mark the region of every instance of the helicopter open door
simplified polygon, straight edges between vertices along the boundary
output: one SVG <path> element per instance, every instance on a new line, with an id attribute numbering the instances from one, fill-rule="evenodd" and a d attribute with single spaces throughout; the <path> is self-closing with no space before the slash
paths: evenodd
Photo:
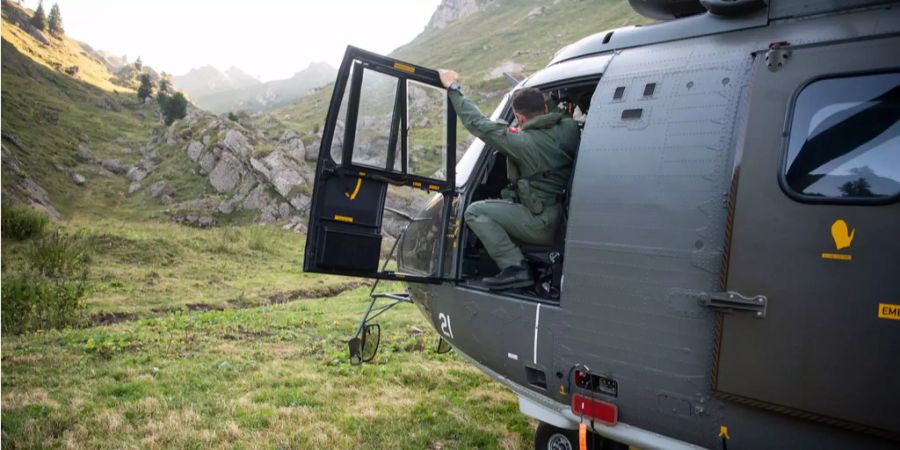
<path id="1" fill-rule="evenodd" d="M 304 271 L 372 278 L 436 283 L 443 280 L 444 249 L 447 245 L 447 220 L 454 195 L 455 180 L 456 116 L 448 100 L 437 71 L 399 61 L 349 46 L 338 74 L 323 131 L 316 172 L 305 252 Z M 436 195 L 429 204 L 434 210 L 433 201 L 441 202 L 439 218 L 431 213 L 428 218 L 436 228 L 430 257 L 435 263 L 424 273 L 402 273 L 385 264 L 378 265 L 388 251 L 383 231 L 384 213 L 397 214 L 414 223 L 420 219 L 387 206 L 388 192 L 396 186 Z"/>

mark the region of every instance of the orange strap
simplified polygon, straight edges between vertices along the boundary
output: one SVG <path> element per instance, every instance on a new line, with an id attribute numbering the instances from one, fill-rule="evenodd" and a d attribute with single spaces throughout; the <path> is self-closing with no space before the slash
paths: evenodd
<path id="1" fill-rule="evenodd" d="M 579 426 L 579 446 L 580 450 L 587 450 L 587 428 L 586 424 L 582 423 Z"/>

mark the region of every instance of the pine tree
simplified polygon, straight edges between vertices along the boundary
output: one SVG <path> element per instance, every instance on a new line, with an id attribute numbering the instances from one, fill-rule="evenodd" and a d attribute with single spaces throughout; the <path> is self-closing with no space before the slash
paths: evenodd
<path id="1" fill-rule="evenodd" d="M 163 114 L 165 117 L 165 121 L 166 125 L 171 125 L 176 120 L 186 116 L 186 111 L 187 101 L 185 97 L 181 92 L 177 92 L 166 100 L 163 109 Z"/>
<path id="2" fill-rule="evenodd" d="M 47 21 L 44 9 L 43 10 L 42 0 L 41 0 L 30 21 L 32 25 L 36 28 L 41 31 L 47 31 Z"/>
<path id="3" fill-rule="evenodd" d="M 64 35 L 64 31 L 63 24 L 60 11 L 58 4 L 54 3 L 52 7 L 48 18 L 49 24 L 49 30 L 51 34 L 58 37 Z"/>
<path id="4" fill-rule="evenodd" d="M 158 91 L 161 93 L 168 93 L 171 83 L 168 74 L 161 72 L 160 79 L 158 83 Z"/>
<path id="5" fill-rule="evenodd" d="M 143 102 L 152 95 L 153 89 L 152 81 L 150 75 L 146 73 L 144 73 L 139 76 L 140 84 L 137 93 L 139 99 Z"/>

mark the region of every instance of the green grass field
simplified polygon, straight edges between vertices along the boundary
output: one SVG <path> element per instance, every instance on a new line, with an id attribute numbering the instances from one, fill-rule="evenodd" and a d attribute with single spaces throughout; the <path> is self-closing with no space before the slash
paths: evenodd
<path id="1" fill-rule="evenodd" d="M 366 304 L 369 284 L 359 280 L 301 273 L 303 236 L 277 229 L 249 226 L 202 230 L 151 221 L 139 222 L 76 216 L 61 226 L 64 233 L 77 235 L 92 248 L 84 326 L 2 338 L 2 448 L 123 448 L 140 447 L 163 448 L 529 448 L 534 423 L 519 413 L 515 396 L 452 353 L 439 356 L 433 352 L 437 337 L 415 307 L 405 304 L 383 316 L 381 350 L 372 364 L 350 366 L 346 345 Z M 2 242 L 4 272 L 20 267 L 27 242 Z M 385 289 L 403 289 L 395 283 Z"/>

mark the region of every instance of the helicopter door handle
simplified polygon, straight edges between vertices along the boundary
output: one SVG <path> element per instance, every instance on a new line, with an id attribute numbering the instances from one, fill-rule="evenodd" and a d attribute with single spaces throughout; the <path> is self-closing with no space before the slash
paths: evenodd
<path id="1" fill-rule="evenodd" d="M 750 296 L 746 296 L 734 291 L 726 291 L 728 292 L 702 293 L 700 296 L 699 301 L 701 305 L 723 313 L 742 312 L 749 312 L 754 313 L 755 317 L 759 319 L 765 318 L 768 301 L 767 297 L 763 295 Z"/>

